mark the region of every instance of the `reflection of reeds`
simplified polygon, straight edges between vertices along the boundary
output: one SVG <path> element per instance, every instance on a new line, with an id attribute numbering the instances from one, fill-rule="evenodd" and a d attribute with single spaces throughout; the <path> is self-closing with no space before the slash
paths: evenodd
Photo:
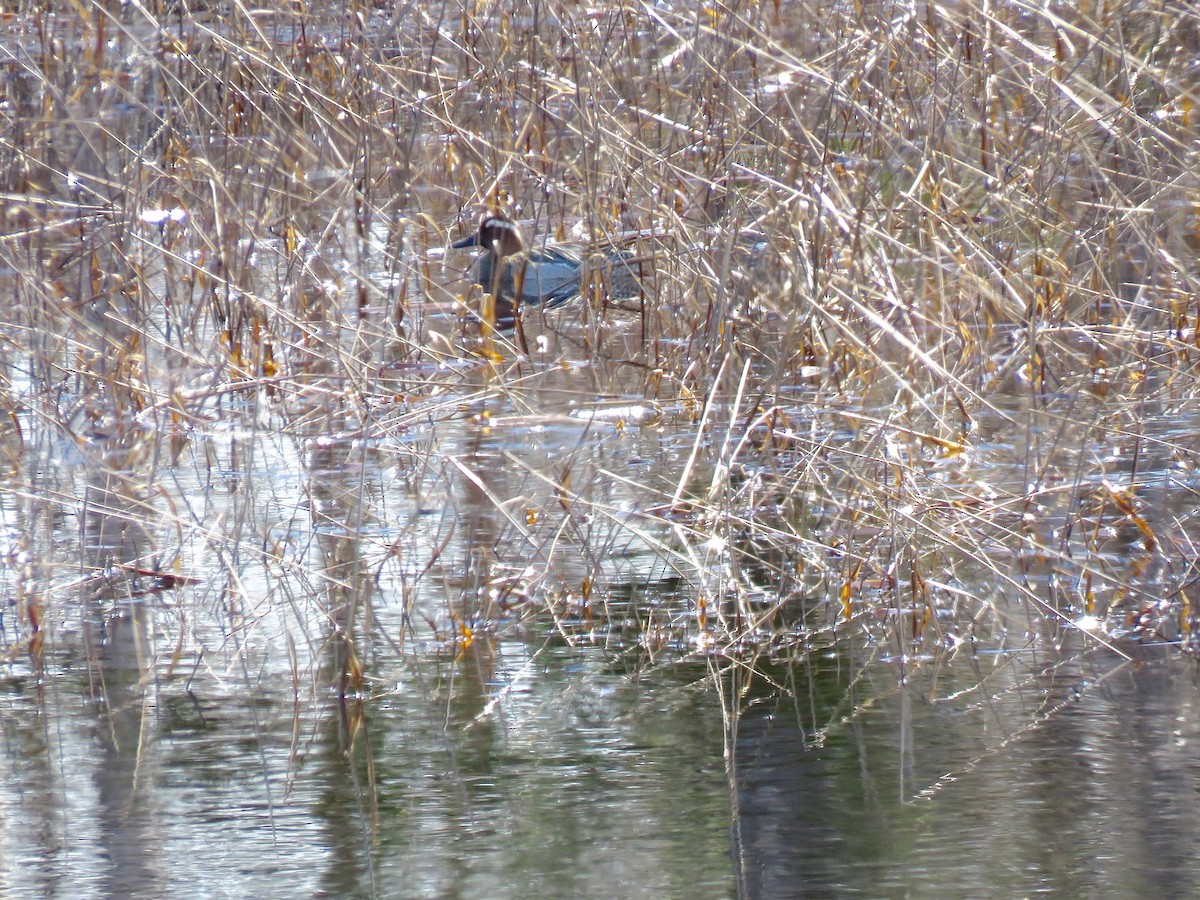
<path id="1" fill-rule="evenodd" d="M 302 612 L 316 584 L 336 585 L 324 624 L 346 642 L 340 677 L 367 691 L 370 584 L 404 610 L 380 647 L 407 649 L 459 622 L 492 633 L 546 609 L 565 639 L 593 639 L 599 618 L 646 627 L 647 643 L 682 654 L 804 647 L 813 632 L 884 633 L 912 654 L 1003 633 L 1003 599 L 1022 599 L 1045 622 L 1091 614 L 1149 640 L 1168 635 L 1181 606 L 1156 602 L 1190 574 L 1191 495 L 1163 490 L 1168 473 L 1192 467 L 1197 291 L 1193 95 L 1187 65 L 1200 43 L 1187 15 L 1160 41 L 1155 13 L 1136 3 L 1108 5 L 1125 39 L 1076 11 L 1069 23 L 1024 7 L 926 3 L 922 17 L 896 20 L 893 3 L 774 5 L 591 8 L 535 0 L 521 5 L 445 3 L 402 22 L 280 6 L 215 18 L 180 8 L 156 21 L 158 5 L 69 6 L 8 45 L 3 140 L 0 345 L 0 474 L 12 503 L 80 503 L 68 473 L 52 477 L 59 446 L 144 427 L 136 472 L 177 545 L 212 554 L 231 628 L 249 627 L 262 599 L 244 585 L 247 557 L 269 573 L 258 592 Z M 444 254 L 458 223 L 503 206 L 554 239 L 618 245 L 639 261 L 644 295 L 625 309 L 598 283 L 561 310 L 531 311 L 514 333 L 493 332 L 494 308 L 485 303 L 481 329 L 464 266 Z M 336 518 L 346 535 L 322 535 L 324 579 L 287 514 L 266 515 L 254 481 L 266 431 L 279 464 L 305 465 L 332 447 L 372 446 L 355 489 L 314 480 L 305 500 L 315 522 Z M 231 511 L 173 486 L 169 474 L 191 464 L 197 482 L 237 498 Z M 638 597 L 668 583 L 669 602 L 601 607 L 612 585 Z M 653 407 L 653 418 L 586 413 Z M 379 487 L 394 476 L 403 503 Z"/>

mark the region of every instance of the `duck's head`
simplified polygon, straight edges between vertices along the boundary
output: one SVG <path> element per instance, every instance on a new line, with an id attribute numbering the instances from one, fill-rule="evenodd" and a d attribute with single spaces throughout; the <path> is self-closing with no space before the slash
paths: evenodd
<path id="1" fill-rule="evenodd" d="M 524 250 L 524 243 L 518 227 L 512 220 L 500 215 L 489 215 L 482 220 L 477 233 L 452 244 L 453 248 L 459 249 L 477 246 L 489 251 L 497 257 L 504 257 L 514 255 Z"/>

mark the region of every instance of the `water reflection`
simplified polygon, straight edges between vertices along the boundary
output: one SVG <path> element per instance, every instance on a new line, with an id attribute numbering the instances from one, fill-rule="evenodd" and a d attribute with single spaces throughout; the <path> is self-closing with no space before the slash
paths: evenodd
<path id="1" fill-rule="evenodd" d="M 307 465 L 314 532 L 323 557 L 324 606 L 328 631 L 329 675 L 338 688 L 338 698 L 346 698 L 362 690 L 362 659 L 358 643 L 360 626 L 363 637 L 373 628 L 370 605 L 374 580 L 368 569 L 362 544 L 368 521 L 365 493 L 370 489 L 367 448 L 363 442 L 345 439 L 315 438 L 309 442 Z"/>
<path id="2" fill-rule="evenodd" d="M 145 436 L 140 429 L 121 427 L 111 436 L 86 443 L 83 448 L 87 481 L 82 508 L 83 546 L 79 607 L 82 617 L 88 676 L 97 720 L 95 734 L 96 756 L 88 762 L 95 788 L 95 838 L 106 863 L 97 874 L 97 888 L 102 895 L 151 895 L 165 883 L 161 852 L 155 755 L 144 753 L 153 728 L 151 695 L 148 688 L 154 678 L 150 634 L 155 625 L 147 607 L 153 594 L 142 588 L 154 560 L 147 556 L 155 549 L 149 524 L 153 511 L 138 465 L 145 450 Z"/>
<path id="3" fill-rule="evenodd" d="M 398 696 L 382 717 L 389 732 L 380 751 L 380 780 L 391 814 L 380 832 L 384 845 L 379 882 L 390 896 L 526 897 L 531 896 L 674 896 L 697 889 L 705 897 L 729 893 L 725 830 L 728 806 L 724 794 L 719 711 L 696 694 L 670 684 L 638 685 L 606 673 L 573 652 L 547 648 L 538 654 L 538 674 L 512 695 L 503 715 L 465 731 L 446 746 L 412 742 L 413 715 L 425 722 L 433 711 L 426 706 L 414 709 Z M 508 646 L 510 665 L 519 660 Z"/>
<path id="4" fill-rule="evenodd" d="M 1190 750 L 1200 731 L 1193 713 L 1200 696 L 1187 668 L 1163 663 L 1110 669 L 1112 659 L 1082 659 L 1082 668 L 1066 666 L 983 710 L 947 702 L 930 703 L 926 678 L 881 693 L 878 679 L 860 696 L 874 699 L 849 716 L 836 714 L 853 685 L 852 666 L 830 660 L 806 673 L 804 697 L 762 696 L 737 722 L 733 747 L 737 814 L 734 827 L 740 896 L 761 898 L 857 894 L 880 896 L 1027 896 L 1034 893 L 1099 896 L 1183 896 L 1178 886 L 1193 883 L 1200 872 L 1193 841 L 1200 814 L 1194 804 L 1180 801 L 1200 789 Z M 1037 728 L 1027 725 L 1037 707 L 1045 717 Z"/>

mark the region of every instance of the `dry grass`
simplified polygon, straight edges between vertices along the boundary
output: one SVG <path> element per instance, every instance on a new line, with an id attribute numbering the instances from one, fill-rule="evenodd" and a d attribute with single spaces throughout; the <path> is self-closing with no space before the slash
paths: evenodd
<path id="1" fill-rule="evenodd" d="M 137 591 L 112 584 L 113 564 L 203 582 L 185 587 L 235 635 L 269 606 L 298 605 L 288 640 L 335 651 L 334 669 L 348 694 L 419 638 L 473 657 L 487 672 L 495 634 L 539 622 L 573 640 L 600 640 L 644 658 L 802 656 L 812 647 L 863 634 L 910 662 L 1017 635 L 1057 634 L 1087 613 L 1103 624 L 1082 643 L 1191 638 L 1198 338 L 1196 74 L 1200 21 L 1191 3 L 831 3 L 584 6 L 537 1 L 517 4 L 341 5 L 19 4 L 2 18 L 0 313 L 7 583 L 22 615 L 5 621 L 10 659 L 18 659 L 96 578 L 126 601 Z M 621 241 L 643 258 L 645 295 L 631 310 L 609 308 L 599 290 L 510 334 L 482 335 L 462 258 L 443 253 L 487 209 L 504 209 L 541 236 Z M 255 472 L 293 469 L 307 499 L 286 528 L 262 512 Z M 172 665 L 206 648 L 192 625 L 179 625 Z M 99 511 L 103 522 L 73 541 L 63 515 Z M 180 469 L 232 502 L 177 487 Z"/>

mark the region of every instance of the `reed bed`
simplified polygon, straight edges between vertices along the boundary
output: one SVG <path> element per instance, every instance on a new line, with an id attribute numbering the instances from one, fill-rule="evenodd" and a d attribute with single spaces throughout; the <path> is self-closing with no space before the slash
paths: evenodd
<path id="1" fill-rule="evenodd" d="M 288 658 L 345 697 L 369 698 L 396 671 L 432 654 L 488 683 L 498 642 L 513 637 L 601 644 L 633 667 L 696 659 L 741 672 L 851 642 L 893 659 L 902 676 L 982 647 L 1103 650 L 1124 657 L 1145 643 L 1192 650 L 1197 428 L 1197 70 L 1200 18 L 1189 2 L 813 2 L 583 5 L 557 2 L 390 4 L 98 3 L 11 3 L 0 22 L 0 280 L 8 300 L 0 314 L 3 580 L 16 612 L 3 619 L 8 664 L 44 668 L 48 648 L 152 606 L 153 666 L 197 678 L 203 657 L 252 658 L 257 624 L 276 614 Z M 614 305 L 595 284 L 569 309 L 525 312 L 518 331 L 492 331 L 452 243 L 489 211 L 505 211 L 541 237 L 619 244 L 638 257 L 644 296 Z M 264 472 L 300 483 L 289 522 L 263 511 Z"/>

